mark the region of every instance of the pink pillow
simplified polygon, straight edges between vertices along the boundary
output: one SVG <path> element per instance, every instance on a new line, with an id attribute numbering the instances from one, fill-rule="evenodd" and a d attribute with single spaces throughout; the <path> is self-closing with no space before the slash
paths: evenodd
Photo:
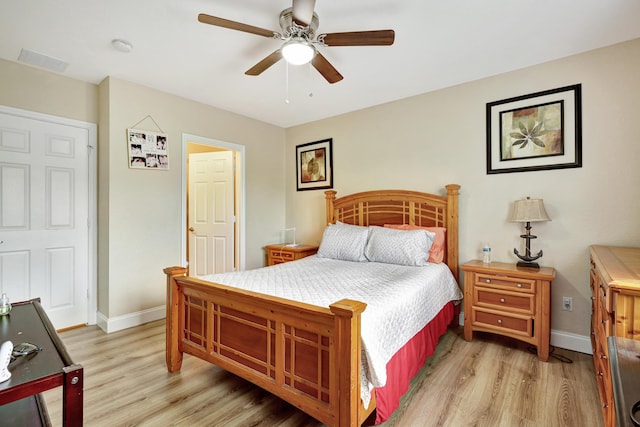
<path id="1" fill-rule="evenodd" d="M 430 249 L 428 261 L 434 263 L 442 263 L 444 259 L 445 238 L 446 228 L 442 227 L 424 227 L 406 224 L 384 224 L 384 227 L 389 228 L 403 230 L 416 230 L 421 229 L 433 232 L 435 233 L 434 241 Z"/>

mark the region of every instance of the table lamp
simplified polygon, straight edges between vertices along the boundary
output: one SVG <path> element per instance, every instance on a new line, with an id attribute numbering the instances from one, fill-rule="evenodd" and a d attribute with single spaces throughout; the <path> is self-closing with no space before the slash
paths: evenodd
<path id="1" fill-rule="evenodd" d="M 543 255 L 542 249 L 534 256 L 531 255 L 530 243 L 531 239 L 535 239 L 538 237 L 531 234 L 531 222 L 551 221 L 546 211 L 542 199 L 533 199 L 526 197 L 527 198 L 515 201 L 510 221 L 515 222 L 526 222 L 525 228 L 526 233 L 520 236 L 525 240 L 525 254 L 521 255 L 514 247 L 514 254 L 522 260 L 516 264 L 520 267 L 539 268 L 538 263 L 534 262 Z"/>

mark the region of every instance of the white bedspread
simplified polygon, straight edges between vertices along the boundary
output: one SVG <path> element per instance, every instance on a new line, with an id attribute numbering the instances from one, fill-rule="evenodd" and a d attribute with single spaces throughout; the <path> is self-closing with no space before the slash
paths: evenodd
<path id="1" fill-rule="evenodd" d="M 418 332 L 433 319 L 447 302 L 462 299 L 463 294 L 446 264 L 431 264 L 421 267 L 406 266 L 368 262 L 350 262 L 312 256 L 296 261 L 253 270 L 204 276 L 202 279 L 231 286 L 325 307 L 344 298 L 365 302 L 367 306 L 362 315 L 363 368 L 362 375 L 367 387 L 362 387 L 362 397 L 367 407 L 370 397 L 370 391 L 375 387 L 383 387 L 386 382 L 386 365 L 393 355 Z"/>

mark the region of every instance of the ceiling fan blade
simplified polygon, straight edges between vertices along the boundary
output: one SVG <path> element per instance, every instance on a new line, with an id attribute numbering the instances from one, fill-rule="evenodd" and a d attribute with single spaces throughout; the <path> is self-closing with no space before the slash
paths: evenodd
<path id="1" fill-rule="evenodd" d="M 273 31 L 249 25 L 205 14 L 198 14 L 198 20 L 202 23 L 208 24 L 221 27 L 239 31 L 245 32 L 271 38 L 278 34 Z"/>
<path id="2" fill-rule="evenodd" d="M 294 21 L 300 25 L 307 26 L 312 22 L 313 15 L 315 4 L 315 0 L 293 0 L 292 5 L 292 14 Z"/>
<path id="3" fill-rule="evenodd" d="M 394 30 L 377 30 L 375 31 L 368 31 L 346 32 L 324 34 L 318 37 L 326 46 L 377 46 L 390 45 L 394 44 L 395 34 Z"/>
<path id="4" fill-rule="evenodd" d="M 320 52 L 316 52 L 311 62 L 313 66 L 328 82 L 332 84 L 338 82 L 344 78 L 329 62 Z"/>
<path id="5" fill-rule="evenodd" d="M 278 49 L 263 59 L 251 68 L 244 73 L 247 75 L 256 76 L 260 74 L 280 60 L 282 57 L 280 49 Z"/>

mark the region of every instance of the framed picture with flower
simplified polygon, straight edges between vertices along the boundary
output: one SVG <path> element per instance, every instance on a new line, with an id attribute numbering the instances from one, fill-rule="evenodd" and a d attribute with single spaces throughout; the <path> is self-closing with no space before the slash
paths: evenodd
<path id="1" fill-rule="evenodd" d="M 568 86 L 492 102 L 486 104 L 487 136 L 487 174 L 520 172 L 582 167 L 581 116 L 581 84 Z"/>
<path id="2" fill-rule="evenodd" d="M 322 140 L 303 144 L 296 146 L 296 164 L 297 186 L 297 191 L 323 189 L 328 189 L 333 187 L 332 148 L 332 138 Z"/>

